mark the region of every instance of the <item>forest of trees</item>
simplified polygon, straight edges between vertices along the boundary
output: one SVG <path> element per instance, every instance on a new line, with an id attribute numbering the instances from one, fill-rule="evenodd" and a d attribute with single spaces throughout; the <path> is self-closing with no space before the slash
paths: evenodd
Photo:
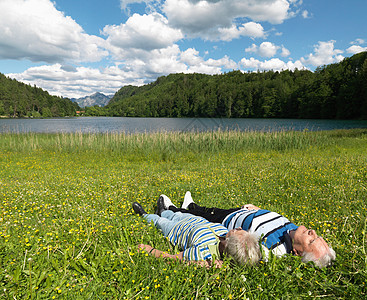
<path id="1" fill-rule="evenodd" d="M 333 119 L 367 119 L 367 51 L 355 55 L 340 62 L 317 68 L 314 72 L 303 70 L 273 72 L 275 71 L 243 73 L 239 71 L 235 71 L 219 75 L 189 74 L 173 74 L 158 78 L 155 82 L 141 87 L 125 86 L 118 91 L 107 106 L 103 109 L 93 108 L 93 114 L 100 115 L 146 117 L 212 117 L 245 118 L 310 118 Z"/>
<path id="2" fill-rule="evenodd" d="M 330 119 L 367 119 L 367 52 L 362 52 L 340 62 L 317 68 L 314 73 L 307 70 L 254 72 L 244 73 L 236 71 L 218 75 L 192 74 L 176 74 L 160 77 L 154 82 L 140 87 L 134 86 L 125 86 L 118 91 L 107 106 L 103 107 L 96 106 L 86 107 L 84 115 L 89 116 L 162 117 L 216 117 L 239 118 L 307 118 Z M 49 95 L 46 91 L 17 81 L 9 78 L 0 73 L 0 116 L 17 117 L 55 117 L 74 116 L 80 108 L 77 104 L 68 99 Z"/>
<path id="3" fill-rule="evenodd" d="M 11 79 L 0 73 L 0 116 L 13 117 L 28 117 L 41 118 L 75 116 L 77 110 L 80 110 L 79 106 L 75 103 L 66 98 L 49 95 L 49 93 L 35 86 L 33 87 L 20 82 L 14 79 Z"/>

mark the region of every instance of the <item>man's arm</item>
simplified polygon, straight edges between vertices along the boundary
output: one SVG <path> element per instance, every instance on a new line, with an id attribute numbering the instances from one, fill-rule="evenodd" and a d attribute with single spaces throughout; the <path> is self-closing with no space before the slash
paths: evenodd
<path id="1" fill-rule="evenodd" d="M 181 252 L 175 255 L 172 255 L 163 251 L 156 249 L 149 245 L 141 244 L 139 244 L 138 247 L 139 250 L 143 250 L 157 258 L 163 257 L 164 258 L 179 259 L 177 260 L 183 261 L 183 252 Z M 208 261 L 190 261 L 186 262 L 190 265 L 193 264 L 208 268 L 210 268 L 212 265 L 217 268 L 221 268 L 223 261 L 221 260 L 215 260 L 213 264 L 211 260 L 206 260 Z"/>
<path id="2" fill-rule="evenodd" d="M 249 210 L 258 210 L 262 209 L 252 204 L 247 204 L 245 205 L 244 205 L 240 208 L 245 208 Z"/>

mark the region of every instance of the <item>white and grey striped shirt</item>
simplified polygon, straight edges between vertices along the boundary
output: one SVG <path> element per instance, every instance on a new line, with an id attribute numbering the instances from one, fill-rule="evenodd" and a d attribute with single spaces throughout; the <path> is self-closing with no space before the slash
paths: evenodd
<path id="1" fill-rule="evenodd" d="M 292 244 L 289 232 L 298 228 L 295 224 L 291 223 L 288 219 L 277 213 L 266 210 L 255 210 L 241 209 L 226 216 L 222 223 L 229 230 L 237 228 L 241 228 L 251 233 L 253 233 L 260 239 L 265 256 L 267 259 L 270 251 L 277 256 L 281 256 L 292 251 Z"/>

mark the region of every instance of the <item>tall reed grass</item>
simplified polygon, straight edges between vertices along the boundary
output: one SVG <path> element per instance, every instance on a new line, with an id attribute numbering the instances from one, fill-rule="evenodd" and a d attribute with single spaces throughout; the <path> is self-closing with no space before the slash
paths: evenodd
<path id="1" fill-rule="evenodd" d="M 3 133 L 0 140 L 0 149 L 11 151 L 33 151 L 35 150 L 72 152 L 101 151 L 112 153 L 134 153 L 147 154 L 158 151 L 165 154 L 186 152 L 199 153 L 205 152 L 259 150 L 270 150 L 283 151 L 295 149 L 306 149 L 313 146 L 325 146 L 335 143 L 334 138 L 346 138 L 349 136 L 365 136 L 367 131 L 362 129 L 355 129 L 357 130 L 347 131 L 340 130 L 336 132 L 282 131 L 278 132 L 232 131 L 192 132 L 165 132 L 130 134 L 126 133 L 107 133 L 103 134 L 93 133 L 66 133 L 48 134 L 26 133 Z"/>

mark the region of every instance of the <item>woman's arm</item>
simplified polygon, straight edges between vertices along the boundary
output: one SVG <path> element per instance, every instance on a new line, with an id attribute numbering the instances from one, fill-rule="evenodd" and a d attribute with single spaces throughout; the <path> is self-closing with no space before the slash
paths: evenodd
<path id="1" fill-rule="evenodd" d="M 143 250 L 152 255 L 158 258 L 161 257 L 165 258 L 169 258 L 183 260 L 183 252 L 181 252 L 175 255 L 172 255 L 163 251 L 156 249 L 149 245 L 143 244 L 139 244 L 138 247 L 139 250 Z"/>
<path id="2" fill-rule="evenodd" d="M 209 267 L 221 268 L 223 264 L 223 261 L 221 260 L 215 260 L 213 265 L 212 260 L 208 260 L 204 261 L 188 261 L 189 266 L 191 264 L 193 264 L 198 265 L 202 267 L 211 268 Z"/>
<path id="3" fill-rule="evenodd" d="M 164 258 L 179 259 L 177 260 L 183 261 L 183 252 L 181 252 L 175 255 L 172 255 L 163 251 L 156 249 L 149 245 L 143 244 L 139 244 L 138 247 L 139 250 L 143 250 L 148 253 L 158 258 L 162 257 Z M 209 268 L 213 266 L 217 268 L 221 268 L 224 261 L 220 260 L 215 260 L 213 265 L 212 260 L 208 260 L 206 261 L 186 261 L 189 265 L 193 264 L 208 268 Z"/>

